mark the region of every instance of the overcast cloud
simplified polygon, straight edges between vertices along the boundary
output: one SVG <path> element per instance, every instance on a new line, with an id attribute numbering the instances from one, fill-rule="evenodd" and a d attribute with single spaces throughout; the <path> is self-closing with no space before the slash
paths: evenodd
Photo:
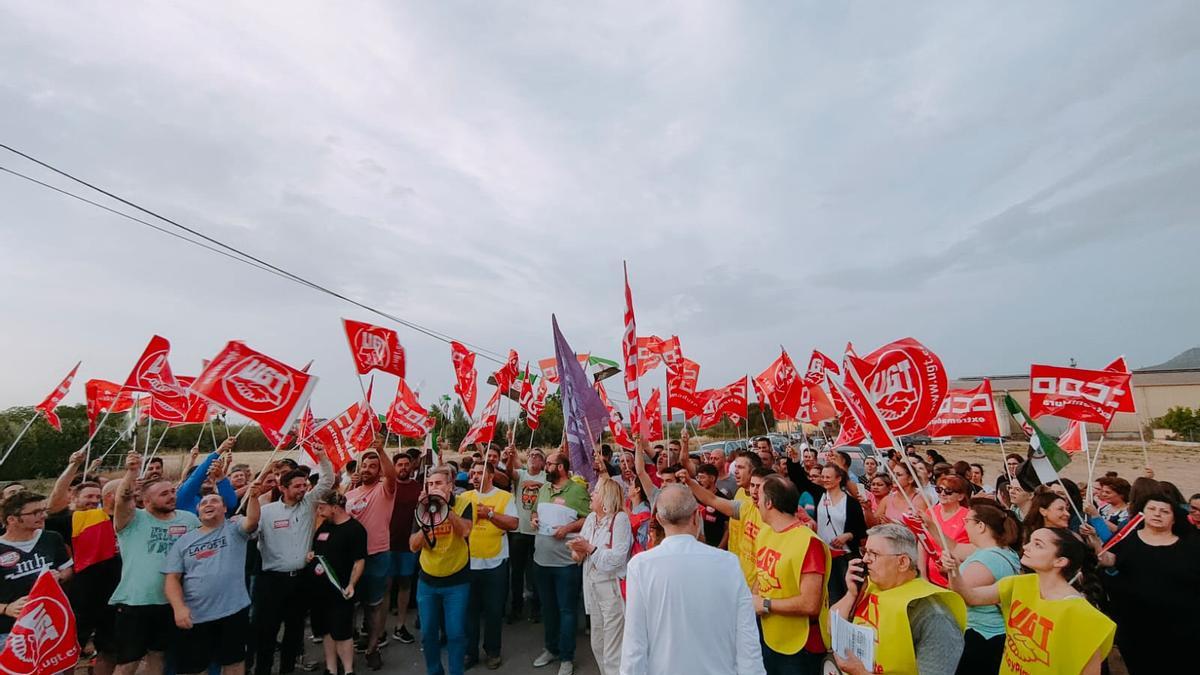
<path id="1" fill-rule="evenodd" d="M 1200 4 L 1193 2 L 962 3 L 686 2 L 672 3 L 292 3 L 0 3 L 0 140 L 303 275 L 410 320 L 500 353 L 515 347 L 524 360 L 552 356 L 551 311 L 576 349 L 618 358 L 622 323 L 621 259 L 629 260 L 640 334 L 680 334 L 684 351 L 702 364 L 701 386 L 718 386 L 767 366 L 782 343 L 799 362 L 816 346 L 837 357 L 848 339 L 862 351 L 910 334 L 940 353 L 952 375 L 1020 373 L 1033 361 L 1100 367 L 1122 352 L 1134 366 L 1152 365 L 1200 343 L 1200 198 Z M 317 414 L 331 414 L 359 395 L 339 321 L 342 316 L 393 325 L 358 309 L 0 173 L 1 407 L 36 403 L 79 358 L 82 378 L 122 379 L 153 332 L 170 338 L 175 372 L 192 375 L 231 338 L 298 365 L 315 358 Z M 448 392 L 452 378 L 447 344 L 398 326 L 410 358 L 410 382 L 433 394 Z M 50 173 L 2 152 L 0 165 L 49 180 Z"/>

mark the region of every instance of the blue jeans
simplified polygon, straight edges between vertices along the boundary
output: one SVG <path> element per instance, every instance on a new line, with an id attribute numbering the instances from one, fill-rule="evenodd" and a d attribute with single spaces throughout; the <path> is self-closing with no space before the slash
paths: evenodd
<path id="1" fill-rule="evenodd" d="M 420 578 L 417 587 L 417 602 L 422 631 L 422 646 L 428 675 L 442 675 L 446 672 L 441 663 L 440 626 L 444 625 L 447 639 L 446 651 L 451 675 L 463 674 L 466 645 L 465 629 L 470 591 L 470 583 L 441 587 L 433 586 Z"/>
<path id="2" fill-rule="evenodd" d="M 574 661 L 578 618 L 578 608 L 582 585 L 582 566 L 573 564 L 561 567 L 545 567 L 534 562 L 535 580 L 542 605 L 544 631 L 545 649 L 558 657 L 563 661 Z"/>
<path id="3" fill-rule="evenodd" d="M 509 561 L 505 560 L 499 567 L 486 570 L 470 570 L 471 586 L 467 627 L 467 654 L 473 657 L 478 657 L 481 620 L 483 625 L 483 650 L 486 656 L 493 657 L 500 656 L 501 646 L 501 627 L 508 590 Z"/>

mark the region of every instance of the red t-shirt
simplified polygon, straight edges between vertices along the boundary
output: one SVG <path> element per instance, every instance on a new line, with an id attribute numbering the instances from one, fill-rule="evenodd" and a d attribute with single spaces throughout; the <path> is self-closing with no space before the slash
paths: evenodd
<path id="1" fill-rule="evenodd" d="M 823 547 L 817 544 L 818 539 L 814 539 L 810 544 L 801 570 L 801 574 L 825 574 L 825 563 Z M 822 654 L 827 651 L 821 633 L 819 620 L 815 616 L 810 621 L 809 635 L 804 648 L 805 650 L 813 653 Z"/>

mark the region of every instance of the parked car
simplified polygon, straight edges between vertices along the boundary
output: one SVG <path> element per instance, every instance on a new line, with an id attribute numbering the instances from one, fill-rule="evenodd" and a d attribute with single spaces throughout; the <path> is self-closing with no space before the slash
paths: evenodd
<path id="1" fill-rule="evenodd" d="M 952 437 L 948 436 L 941 437 L 930 437 L 930 444 L 934 444 L 949 445 L 952 441 Z"/>
<path id="2" fill-rule="evenodd" d="M 898 439 L 904 447 L 909 447 L 920 445 L 929 445 L 932 441 L 931 437 L 925 434 L 909 434 L 911 435 L 902 436 Z"/>
<path id="3" fill-rule="evenodd" d="M 730 457 L 733 453 L 739 450 L 744 450 L 747 446 L 747 441 L 740 439 L 729 440 L 712 442 L 701 445 L 698 449 L 689 453 L 690 457 L 697 461 L 715 451 L 719 451 L 723 453 L 726 458 Z"/>
<path id="4" fill-rule="evenodd" d="M 974 439 L 974 444 L 1000 444 L 1000 437 L 979 436 Z"/>
<path id="5" fill-rule="evenodd" d="M 875 456 L 875 450 L 871 444 L 840 446 L 831 449 L 835 452 L 846 452 L 851 456 L 850 471 L 857 476 L 862 476 L 865 471 L 865 466 L 864 461 L 866 457 Z"/>

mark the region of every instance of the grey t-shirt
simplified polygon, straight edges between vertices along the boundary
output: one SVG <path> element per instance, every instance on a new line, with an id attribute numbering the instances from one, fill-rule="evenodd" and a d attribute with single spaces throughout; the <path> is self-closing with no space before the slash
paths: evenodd
<path id="1" fill-rule="evenodd" d="M 168 553 L 162 568 L 163 573 L 181 573 L 185 603 L 191 611 L 192 623 L 204 623 L 229 616 L 248 606 L 251 602 L 244 582 L 247 542 L 250 535 L 241 526 L 243 518 L 229 519 L 220 527 L 208 532 L 197 529 L 179 538 Z"/>
<path id="2" fill-rule="evenodd" d="M 949 610 L 935 598 L 928 597 L 916 600 L 909 605 L 908 612 L 918 669 L 921 675 L 954 675 L 964 647 L 963 630 Z"/>
<path id="3" fill-rule="evenodd" d="M 544 470 L 534 475 L 522 467 L 515 470 L 517 487 L 511 490 L 518 504 L 517 513 L 519 520 L 518 532 L 523 534 L 532 535 L 537 534 L 531 523 L 531 516 L 535 509 L 540 487 L 546 480 Z"/>

